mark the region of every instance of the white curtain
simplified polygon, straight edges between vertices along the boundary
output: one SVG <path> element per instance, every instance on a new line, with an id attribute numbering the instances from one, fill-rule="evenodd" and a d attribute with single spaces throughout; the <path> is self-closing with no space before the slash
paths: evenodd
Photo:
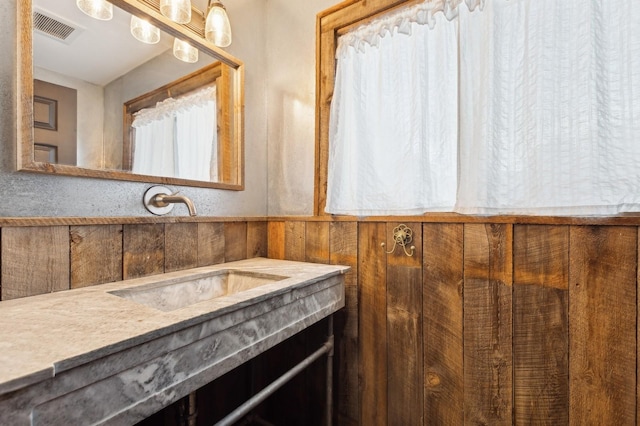
<path id="1" fill-rule="evenodd" d="M 171 116 L 159 116 L 154 120 L 150 120 L 147 124 L 142 124 L 134 120 L 133 126 L 135 130 L 134 145 L 134 151 L 132 167 L 132 173 L 141 174 L 156 176 L 166 176 L 170 177 L 174 176 L 175 169 L 174 162 L 174 147 L 173 143 L 174 135 L 174 118 Z"/>
<path id="2" fill-rule="evenodd" d="M 208 181 L 217 179 L 217 122 L 216 87 L 212 86 L 176 99 L 170 98 L 158 103 L 155 107 L 144 109 L 136 113 L 132 125 L 135 130 L 134 152 L 132 172 L 136 173 Z"/>
<path id="3" fill-rule="evenodd" d="M 460 83 L 460 184 L 456 210 L 463 213 L 496 214 L 606 215 L 640 210 L 640 11 L 636 0 L 527 0 L 515 1 L 493 0 L 478 15 L 460 11 L 461 74 Z"/>
<path id="4" fill-rule="evenodd" d="M 454 27 L 453 23 L 414 19 L 410 27 L 397 24 L 397 17 L 384 24 L 376 23 L 371 28 L 395 28 L 411 35 L 379 38 L 372 37 L 362 28 L 349 35 L 348 47 L 339 46 L 336 85 L 332 104 L 327 212 L 359 215 L 378 214 L 409 214 L 441 209 L 444 199 L 456 205 L 449 210 L 471 214 L 606 215 L 640 210 L 640 56 L 640 8 L 634 7 L 633 0 L 487 0 L 480 14 L 459 7 L 459 33 L 453 42 L 439 41 L 437 46 L 428 45 L 428 40 Z M 420 41 L 427 53 L 399 58 L 393 53 L 383 53 L 385 41 L 415 39 L 421 22 L 434 26 L 430 35 Z M 428 109 L 406 118 L 418 109 L 412 99 L 423 90 L 417 82 L 437 75 L 440 66 L 455 75 L 455 85 L 447 75 L 432 81 L 425 96 L 434 105 L 442 105 L 439 120 Z M 440 147 L 417 165 L 412 162 L 416 155 L 399 155 L 410 147 Z M 438 188 L 447 191 L 434 199 L 422 188 L 432 182 L 431 172 L 448 183 Z M 424 56 L 435 66 L 425 74 L 415 64 Z M 362 53 L 358 69 L 344 51 L 355 56 L 354 51 Z M 450 183 L 452 163 L 458 163 L 454 184 Z M 387 67 L 393 72 L 382 76 L 378 70 Z M 415 128 L 422 128 L 424 133 L 413 139 Z M 346 74 L 344 67 L 354 68 L 359 73 Z M 421 76 L 406 75 L 407 70 L 419 71 Z M 408 173 L 403 173 L 402 162 L 409 162 Z M 395 103 L 384 97 L 393 92 Z M 379 114 L 370 116 L 364 113 L 371 109 Z M 385 136 L 388 122 L 394 127 Z M 382 64 L 373 65 L 374 58 L 379 58 Z M 434 119 L 441 127 L 433 128 Z M 454 151 L 457 161 L 450 161 Z"/>
<path id="5" fill-rule="evenodd" d="M 328 182 L 326 211 L 333 214 L 370 215 L 416 214 L 426 211 L 451 211 L 455 202 L 457 167 L 457 39 L 455 25 L 435 25 L 434 30 L 407 19 L 393 19 L 393 26 L 381 22 L 360 30 L 359 36 L 341 38 L 339 42 L 335 89 L 331 107 Z M 443 13 L 431 18 L 437 22 L 444 19 Z M 400 28 L 411 35 L 397 34 Z M 357 40 L 370 40 L 363 44 Z M 407 14 L 415 18 L 419 14 Z"/>
<path id="6" fill-rule="evenodd" d="M 217 131 L 217 114 L 215 98 L 215 87 L 199 102 L 195 103 L 188 108 L 179 109 L 176 113 L 176 176 L 183 178 L 197 180 L 214 181 L 218 180 L 217 145 L 216 141 Z"/>

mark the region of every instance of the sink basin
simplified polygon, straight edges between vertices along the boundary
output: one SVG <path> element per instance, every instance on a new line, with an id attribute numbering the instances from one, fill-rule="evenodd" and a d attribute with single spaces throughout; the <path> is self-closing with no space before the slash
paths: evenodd
<path id="1" fill-rule="evenodd" d="M 120 290 L 116 290 L 108 293 L 166 312 L 172 311 L 205 301 L 220 297 L 234 294 L 288 278 L 289 277 L 248 271 L 228 270 L 221 270 L 205 273 L 180 279 L 173 279 Z"/>

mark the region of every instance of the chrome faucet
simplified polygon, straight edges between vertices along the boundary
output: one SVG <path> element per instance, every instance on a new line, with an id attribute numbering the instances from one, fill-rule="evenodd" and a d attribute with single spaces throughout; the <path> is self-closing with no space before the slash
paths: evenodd
<path id="1" fill-rule="evenodd" d="M 197 212 L 194 203 L 186 195 L 179 195 L 178 191 L 173 194 L 169 188 L 162 186 L 153 186 L 146 191 L 143 198 L 143 203 L 147 210 L 156 215 L 163 215 L 169 213 L 173 208 L 175 203 L 182 203 L 186 205 L 189 211 L 190 216 L 196 216 Z"/>

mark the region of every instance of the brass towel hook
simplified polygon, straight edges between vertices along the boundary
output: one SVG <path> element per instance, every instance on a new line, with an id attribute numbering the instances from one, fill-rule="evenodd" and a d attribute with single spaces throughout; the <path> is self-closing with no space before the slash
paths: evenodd
<path id="1" fill-rule="evenodd" d="M 414 254 L 415 250 L 415 246 L 411 245 L 409 248 L 410 252 L 407 251 L 407 247 L 412 241 L 412 230 L 405 225 L 402 224 L 393 229 L 393 233 L 394 245 L 390 251 L 384 251 L 389 254 L 395 251 L 396 245 L 400 245 L 403 249 L 406 255 L 410 257 Z M 387 245 L 383 242 L 380 246 L 384 248 Z"/>

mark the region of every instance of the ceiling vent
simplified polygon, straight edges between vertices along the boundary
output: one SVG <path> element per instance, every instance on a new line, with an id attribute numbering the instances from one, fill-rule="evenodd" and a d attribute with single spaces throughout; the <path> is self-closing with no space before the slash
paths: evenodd
<path id="1" fill-rule="evenodd" d="M 34 9 L 33 16 L 33 23 L 34 31 L 64 43 L 69 44 L 78 36 L 81 31 L 81 29 L 68 22 L 63 22 L 64 20 L 52 14 L 41 9 Z"/>

